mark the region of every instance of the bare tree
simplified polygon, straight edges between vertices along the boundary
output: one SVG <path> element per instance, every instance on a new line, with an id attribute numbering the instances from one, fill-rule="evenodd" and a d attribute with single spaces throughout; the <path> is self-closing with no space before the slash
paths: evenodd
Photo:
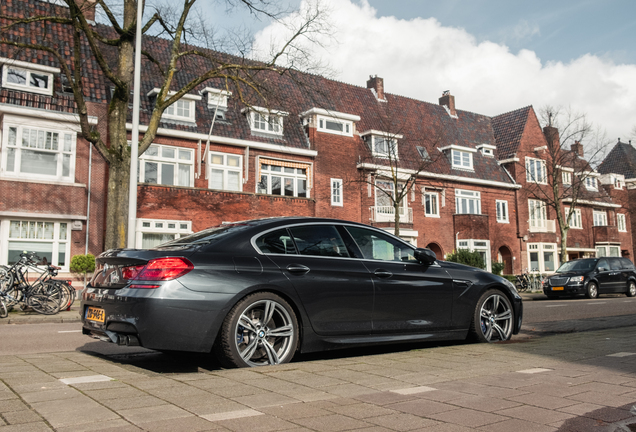
<path id="1" fill-rule="evenodd" d="M 599 165 L 609 144 L 604 133 L 594 128 L 584 113 L 576 112 L 569 108 L 546 106 L 539 111 L 539 118 L 544 127 L 547 146 L 543 149 L 535 149 L 546 164 L 529 162 L 525 165 L 528 195 L 545 203 L 547 207 L 554 209 L 561 239 L 560 250 L 560 262 L 567 262 L 567 235 L 578 204 L 583 198 L 588 186 L 597 183 L 593 166 Z M 570 204 L 567 213 L 563 211 L 564 203 Z"/>
<path id="2" fill-rule="evenodd" d="M 126 125 L 130 110 L 129 101 L 133 86 L 134 58 L 137 0 L 58 0 L 68 7 L 38 2 L 38 7 L 26 8 L 28 15 L 12 15 L 0 4 L 0 44 L 13 47 L 15 55 L 25 50 L 29 57 L 45 55 L 55 59 L 72 90 L 81 128 L 81 136 L 96 148 L 109 165 L 106 219 L 105 248 L 124 247 L 127 239 L 128 187 L 130 176 L 130 153 Z M 159 89 L 147 121 L 147 127 L 139 143 L 139 155 L 143 153 L 153 141 L 165 110 L 195 88 L 211 79 L 218 79 L 244 103 L 249 105 L 259 98 L 267 103 L 267 73 L 284 74 L 290 69 L 299 67 L 310 57 L 298 41 L 326 30 L 324 13 L 318 3 L 306 7 L 300 12 L 304 19 L 283 21 L 289 26 L 286 40 L 278 42 L 266 58 L 262 55 L 259 62 L 248 60 L 250 43 L 234 43 L 234 55 L 228 55 L 208 48 L 228 49 L 227 41 L 239 38 L 217 39 L 195 8 L 196 0 L 183 0 L 154 8 L 143 25 L 144 40 L 152 43 L 142 44 L 145 74 L 150 71 Z M 88 97 L 96 76 L 89 66 L 94 64 L 113 91 L 108 108 L 106 137 L 90 123 Z M 277 4 L 269 0 L 226 0 L 230 7 L 238 6 L 247 8 L 252 14 L 269 19 L 279 19 L 279 12 L 271 8 Z M 108 25 L 95 25 L 92 21 L 96 8 Z M 284 62 L 288 67 L 281 67 L 276 62 Z"/>
<path id="3" fill-rule="evenodd" d="M 436 149 L 441 139 L 441 128 L 434 124 L 426 123 L 427 130 L 417 136 L 410 134 L 405 124 L 405 117 L 387 106 L 378 106 L 378 117 L 382 130 L 369 134 L 364 137 L 359 164 L 359 176 L 355 181 L 373 186 L 381 201 L 385 201 L 391 209 L 388 213 L 393 215 L 394 230 L 396 236 L 400 235 L 401 210 L 415 185 L 425 185 L 426 182 L 421 175 L 435 165 L 444 155 Z M 385 211 L 376 208 L 376 216 L 378 211 Z"/>

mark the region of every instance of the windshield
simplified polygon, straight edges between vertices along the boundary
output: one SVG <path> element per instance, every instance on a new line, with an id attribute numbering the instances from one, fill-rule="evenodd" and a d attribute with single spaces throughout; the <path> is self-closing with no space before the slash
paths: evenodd
<path id="1" fill-rule="evenodd" d="M 597 261 L 596 259 L 592 259 L 588 260 L 576 260 L 567 262 L 562 265 L 557 269 L 556 273 L 575 272 L 585 272 L 590 271 L 594 269 Z"/>
<path id="2" fill-rule="evenodd" d="M 230 235 L 248 228 L 249 224 L 226 224 L 209 228 L 199 232 L 183 237 L 159 245 L 155 248 L 164 248 L 176 246 L 190 245 L 207 244 L 218 241 Z"/>

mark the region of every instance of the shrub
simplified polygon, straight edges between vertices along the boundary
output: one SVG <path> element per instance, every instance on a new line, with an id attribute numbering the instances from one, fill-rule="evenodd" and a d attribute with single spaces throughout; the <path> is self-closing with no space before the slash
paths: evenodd
<path id="1" fill-rule="evenodd" d="M 70 267 L 70 271 L 84 277 L 84 287 L 86 287 L 86 278 L 88 273 L 94 272 L 95 268 L 95 257 L 91 254 L 85 255 L 76 255 L 71 258 Z"/>
<path id="2" fill-rule="evenodd" d="M 468 250 L 464 249 L 458 249 L 460 250 L 455 250 L 447 255 L 445 260 L 449 261 L 467 265 L 483 269 L 487 268 L 481 255 L 479 252 L 472 252 Z"/>
<path id="3" fill-rule="evenodd" d="M 496 275 L 500 275 L 501 277 L 504 267 L 505 267 L 505 263 L 501 262 L 492 261 L 491 265 L 492 267 L 492 273 Z"/>

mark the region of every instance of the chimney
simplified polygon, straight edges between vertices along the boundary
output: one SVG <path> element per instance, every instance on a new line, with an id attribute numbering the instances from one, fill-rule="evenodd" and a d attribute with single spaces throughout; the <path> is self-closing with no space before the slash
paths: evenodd
<path id="1" fill-rule="evenodd" d="M 456 116 L 455 104 L 455 100 L 454 96 L 451 95 L 449 90 L 445 90 L 447 91 L 444 91 L 442 97 L 439 98 L 439 105 L 447 107 L 449 112 L 451 116 Z"/>
<path id="2" fill-rule="evenodd" d="M 75 0 L 76 4 L 80 7 L 87 21 L 90 23 L 95 21 L 95 11 L 97 0 Z"/>
<path id="3" fill-rule="evenodd" d="M 558 128 L 556 128 L 552 126 L 544 126 L 543 131 L 544 135 L 550 148 L 555 148 L 552 146 L 560 146 L 560 138 Z"/>
<path id="4" fill-rule="evenodd" d="M 584 155 L 584 151 L 583 146 L 579 141 L 575 141 L 575 143 L 570 146 L 571 151 L 573 151 L 577 153 L 582 159 Z"/>
<path id="5" fill-rule="evenodd" d="M 376 76 L 370 75 L 370 78 L 367 82 L 367 88 L 372 89 L 375 93 L 376 98 L 380 100 L 386 100 L 384 95 L 384 91 L 383 78 Z"/>

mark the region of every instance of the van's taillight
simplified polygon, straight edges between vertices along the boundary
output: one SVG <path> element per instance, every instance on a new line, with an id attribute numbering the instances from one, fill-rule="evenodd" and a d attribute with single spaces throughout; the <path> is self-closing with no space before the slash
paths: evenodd
<path id="1" fill-rule="evenodd" d="M 194 268 L 192 263 L 188 259 L 177 257 L 168 257 L 150 260 L 145 266 L 133 266 L 122 268 L 122 275 L 126 280 L 145 281 L 156 281 L 173 280 L 186 274 Z"/>

